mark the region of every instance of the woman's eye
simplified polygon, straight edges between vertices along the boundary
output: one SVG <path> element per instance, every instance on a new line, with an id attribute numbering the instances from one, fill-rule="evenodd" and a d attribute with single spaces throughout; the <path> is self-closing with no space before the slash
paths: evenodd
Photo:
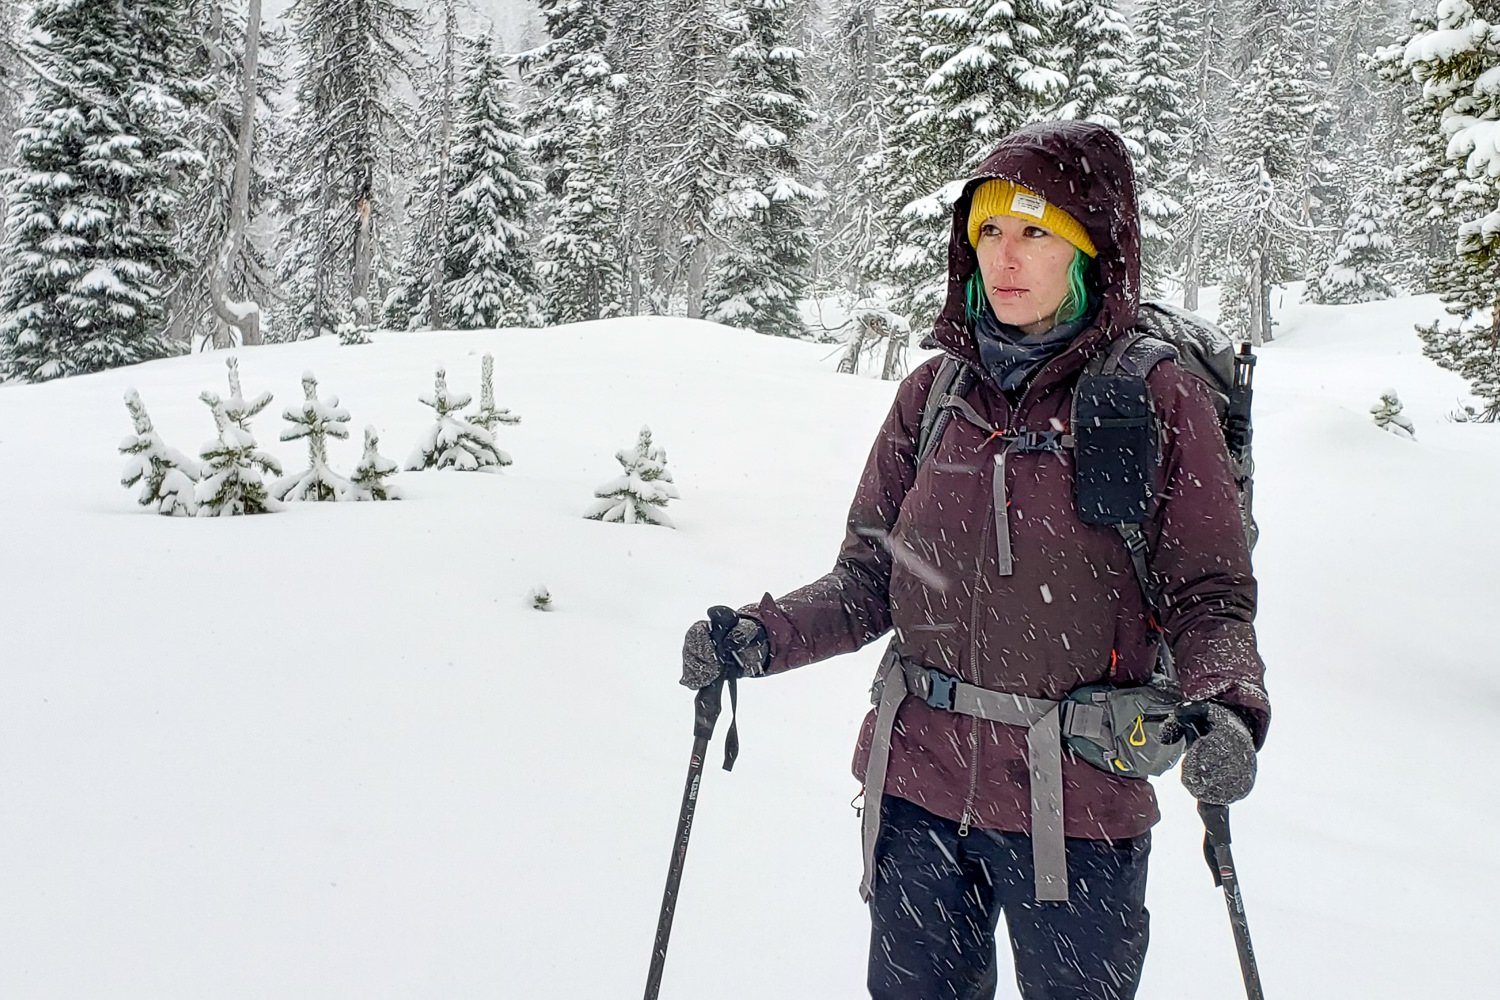
<path id="1" fill-rule="evenodd" d="M 1051 235 L 1048 231 L 1040 227 L 1034 226 L 1027 226 L 1025 232 L 1027 238 L 1039 238 Z"/>
<path id="2" fill-rule="evenodd" d="M 987 237 L 991 238 L 1000 236 L 1000 231 L 998 227 L 991 225 L 983 225 L 980 230 L 980 234 L 982 238 Z"/>

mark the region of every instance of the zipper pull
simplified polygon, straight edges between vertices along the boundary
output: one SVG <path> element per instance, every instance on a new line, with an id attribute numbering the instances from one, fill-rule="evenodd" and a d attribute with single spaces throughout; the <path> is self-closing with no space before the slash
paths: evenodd
<path id="1" fill-rule="evenodd" d="M 969 834 L 970 827 L 969 814 L 966 809 L 962 816 L 958 831 L 958 836 L 965 837 Z"/>
<path id="2" fill-rule="evenodd" d="M 862 786 L 858 793 L 851 799 L 850 806 L 854 809 L 857 818 L 862 818 L 865 795 L 865 788 Z"/>

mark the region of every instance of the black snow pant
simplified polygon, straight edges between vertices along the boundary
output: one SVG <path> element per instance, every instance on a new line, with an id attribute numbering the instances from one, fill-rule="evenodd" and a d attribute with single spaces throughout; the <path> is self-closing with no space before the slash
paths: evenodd
<path id="1" fill-rule="evenodd" d="M 1036 902 L 1030 836 L 972 829 L 960 838 L 957 825 L 911 802 L 889 794 L 882 799 L 882 822 L 877 846 L 868 983 L 872 1000 L 993 1000 L 998 987 L 995 936 L 999 916 L 1004 913 L 1022 1000 L 1134 1000 L 1149 939 L 1145 895 L 1150 833 L 1127 840 L 1101 841 L 1068 838 L 1066 846 L 1070 900 L 1066 903 Z"/>

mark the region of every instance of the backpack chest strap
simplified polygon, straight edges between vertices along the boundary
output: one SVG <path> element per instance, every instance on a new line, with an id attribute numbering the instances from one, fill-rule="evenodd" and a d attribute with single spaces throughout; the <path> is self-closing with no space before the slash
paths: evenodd
<path id="1" fill-rule="evenodd" d="M 1044 902 L 1067 902 L 1068 894 L 1062 795 L 1062 702 L 1005 693 L 971 685 L 955 677 L 915 664 L 899 655 L 893 642 L 881 663 L 875 684 L 877 709 L 866 773 L 863 825 L 864 873 L 860 892 L 867 902 L 872 896 L 876 874 L 875 847 L 879 831 L 881 806 L 897 710 L 908 695 L 922 698 L 932 708 L 1026 729 L 1031 797 L 1031 832 L 1036 898 Z"/>
<path id="2" fill-rule="evenodd" d="M 984 444 L 998 439 L 1002 445 L 993 458 L 992 484 L 994 520 L 998 575 L 1007 576 L 1014 574 L 1014 562 L 1008 514 L 1009 505 L 1006 463 L 1009 454 L 1060 453 L 1073 447 L 1073 437 L 1061 430 L 1008 432 L 986 421 L 964 398 L 945 393 L 939 404 L 944 413 L 955 413 L 972 425 L 989 435 Z"/>

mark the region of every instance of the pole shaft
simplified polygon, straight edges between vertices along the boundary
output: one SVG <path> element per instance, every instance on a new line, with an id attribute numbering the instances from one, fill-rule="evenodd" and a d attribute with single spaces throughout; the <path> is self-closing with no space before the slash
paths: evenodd
<path id="1" fill-rule="evenodd" d="M 1227 806 L 1199 803 L 1198 810 L 1205 824 L 1206 844 L 1216 880 L 1223 890 L 1240 966 L 1248 1000 L 1265 1000 L 1263 992 L 1232 852 L 1228 810 Z"/>
<path id="2" fill-rule="evenodd" d="M 695 740 L 688 770 L 681 809 L 664 891 L 645 993 L 645 1000 L 654 1000 L 658 997 L 683 869 L 697 802 L 697 795 L 709 740 L 699 735 Z"/>

